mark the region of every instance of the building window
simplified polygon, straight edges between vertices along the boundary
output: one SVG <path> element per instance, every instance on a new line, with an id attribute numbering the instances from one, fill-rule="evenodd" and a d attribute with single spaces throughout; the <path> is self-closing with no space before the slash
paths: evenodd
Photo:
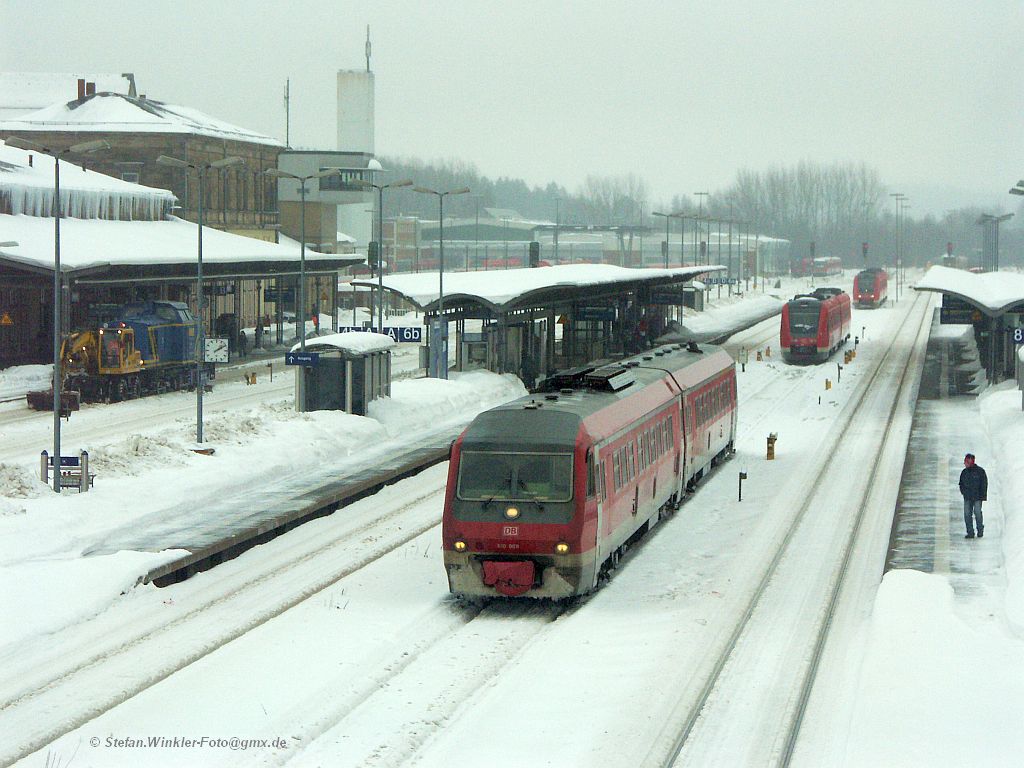
<path id="1" fill-rule="evenodd" d="M 336 191 L 340 192 L 357 191 L 365 191 L 365 188 L 352 182 L 364 179 L 364 171 L 349 169 L 347 170 L 341 170 L 339 174 L 335 174 L 328 176 L 319 178 L 319 191 Z M 329 167 L 324 167 L 319 170 L 329 170 Z"/>

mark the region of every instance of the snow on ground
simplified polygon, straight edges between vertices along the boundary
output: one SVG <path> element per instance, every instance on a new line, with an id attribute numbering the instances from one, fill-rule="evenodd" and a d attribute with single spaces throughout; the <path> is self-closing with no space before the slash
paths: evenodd
<path id="1" fill-rule="evenodd" d="M 22 397 L 26 392 L 41 389 L 49 389 L 51 384 L 52 363 L 51 365 L 29 365 L 0 369 L 0 400 L 11 398 Z"/>
<path id="2" fill-rule="evenodd" d="M 34 633 L 50 631 L 98 613 L 149 569 L 180 555 L 173 551 L 82 557 L 83 553 L 109 533 L 220 488 L 226 491 L 308 470 L 307 466 L 335 466 L 343 473 L 371 444 L 376 449 L 409 444 L 418 437 L 468 421 L 479 411 L 526 393 L 516 376 L 473 372 L 453 375 L 451 380 L 419 379 L 392 383 L 392 396 L 371 403 L 371 418 L 334 411 L 295 413 L 289 400 L 266 402 L 245 412 L 212 413 L 205 418 L 206 446 L 216 448 L 213 456 L 194 454 L 194 419 L 180 419 L 171 427 L 118 435 L 113 430 L 110 440 L 89 446 L 91 469 L 99 475 L 94 489 L 86 494 L 49 494 L 36 477 L 39 454 L 25 456 L 23 462 L 0 464 L 0 575 L 6 588 L 0 591 L 0 612 L 10 630 L 0 640 L 0 657 Z"/>
<path id="3" fill-rule="evenodd" d="M 498 625 L 535 623 L 536 617 L 500 614 L 445 648 L 412 682 L 374 697 L 376 668 L 404 664 L 401 638 L 424 627 L 446 626 L 454 620 L 432 534 L 427 534 L 356 576 L 340 610 L 337 593 L 315 596 L 304 607 L 300 635 L 268 626 L 240 640 L 239 655 L 225 662 L 206 658 L 166 699 L 154 688 L 64 741 L 101 733 L 173 734 L 197 726 L 218 734 L 311 736 L 305 758 L 334 758 L 362 748 L 382 765 L 404 758 L 402 752 L 374 752 L 373 729 L 354 733 L 307 720 L 312 710 L 296 682 L 300 674 L 321 680 L 315 702 L 347 712 L 351 701 L 373 701 L 401 722 L 401 707 L 437 692 L 439 713 L 389 738 L 424 749 L 420 765 L 439 765 L 454 753 L 474 751 L 461 737 L 483 727 L 490 736 L 476 743 L 500 764 L 585 765 L 600 760 L 625 766 L 638 756 L 618 747 L 660 727 L 649 695 L 669 678 L 680 684 L 736 583 L 720 591 L 722 567 L 755 556 L 771 536 L 771 519 L 799 489 L 798 460 L 811 455 L 824 427 L 860 376 L 859 370 L 894 314 L 886 309 L 854 313 L 854 329 L 868 328 L 866 347 L 819 406 L 785 410 L 788 400 L 815 398 L 834 365 L 795 367 L 773 362 L 748 366 L 740 384 L 741 397 L 753 398 L 743 414 L 740 452 L 728 471 L 720 473 L 630 560 L 612 582 L 566 620 L 553 623 L 558 639 L 511 648 L 500 631 L 479 664 L 503 675 L 483 691 L 481 712 L 457 709 L 464 668 L 455 649 L 477 648 Z M 111 528 L 186 500 L 190 495 L 353 456 L 366 444 L 395 443 L 523 392 L 513 379 L 475 372 L 452 380 L 396 382 L 392 398 L 371 404 L 369 419 L 336 413 L 295 414 L 285 401 L 263 403 L 244 414 L 213 417 L 206 428 L 218 451 L 212 458 L 190 453 L 192 421 L 184 418 L 172 428 L 112 435 L 105 445 L 89 446 L 103 475 L 94 492 L 53 497 L 33 478 L 38 455 L 0 466 L 0 573 L 6 586 L 0 601 L 6 627 L 0 659 L 41 633 L 97 613 L 131 585 L 131 574 L 168 555 L 124 552 L 100 558 L 81 558 L 81 551 Z M 1003 530 L 993 526 L 983 544 L 1001 549 L 1005 562 L 1005 591 L 981 588 L 970 611 L 955 599 L 948 578 L 911 571 L 891 571 L 880 583 L 870 617 L 852 633 L 862 643 L 847 662 L 856 667 L 845 751 L 840 765 L 1013 766 L 1024 751 L 1024 524 L 1018 501 L 1024 494 L 1024 437 L 1020 393 L 1009 382 L 983 393 L 978 404 L 995 455 L 984 464 L 1000 496 Z M 213 679 L 227 693 L 239 687 L 235 706 L 164 709 Z M 607 725 L 602 735 L 573 728 L 581 716 L 575 691 L 586 682 L 586 712 Z M 252 652 L 274 656 L 276 674 L 246 675 Z M 778 430 L 780 461 L 763 464 L 764 434 Z M 736 469 L 751 470 L 742 505 L 735 502 Z M 502 748 L 510 729 L 519 736 L 514 756 Z M 117 765 L 133 764 L 130 752 L 105 753 Z M 510 708 L 509 719 L 479 722 L 488 713 Z M 505 674 L 497 660 L 506 657 L 520 674 Z M 536 697 L 538 683 L 564 697 Z M 785 280 L 782 299 L 804 287 Z M 245 733 L 258 721 L 271 724 L 263 731 Z M 448 732 L 447 721 L 457 715 L 460 728 Z M 284 764 L 286 757 L 269 757 L 265 764 Z M 291 765 L 316 765 L 297 755 Z M 979 622 L 977 605 L 991 609 Z M 249 764 L 243 751 L 233 763 Z M 522 731 L 521 715 L 534 725 Z"/>

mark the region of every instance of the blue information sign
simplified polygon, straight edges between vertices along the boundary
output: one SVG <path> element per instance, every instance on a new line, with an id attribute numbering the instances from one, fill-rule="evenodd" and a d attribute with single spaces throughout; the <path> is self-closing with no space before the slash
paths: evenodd
<path id="1" fill-rule="evenodd" d="M 79 456 L 60 456 L 60 467 L 78 467 L 82 464 Z M 52 468 L 54 461 L 51 455 L 48 459 L 48 465 Z"/>
<path id="2" fill-rule="evenodd" d="M 318 366 L 320 354 L 315 352 L 288 352 L 285 356 L 285 365 Z"/>
<path id="3" fill-rule="evenodd" d="M 397 342 L 404 343 L 422 343 L 423 339 L 423 326 L 409 326 L 387 327 L 384 328 L 384 333 Z M 351 332 L 368 332 L 371 330 L 365 328 L 353 326 L 339 326 L 338 333 Z"/>

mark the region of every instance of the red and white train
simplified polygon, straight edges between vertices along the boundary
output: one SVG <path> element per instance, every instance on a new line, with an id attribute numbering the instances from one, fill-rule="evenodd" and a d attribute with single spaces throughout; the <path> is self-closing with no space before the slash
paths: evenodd
<path id="1" fill-rule="evenodd" d="M 850 337 L 851 313 L 851 297 L 839 288 L 819 288 L 810 294 L 798 295 L 784 305 L 781 313 L 780 344 L 786 362 L 823 362 Z"/>
<path id="2" fill-rule="evenodd" d="M 858 307 L 867 307 L 876 308 L 881 306 L 887 298 L 887 284 L 888 276 L 885 269 L 876 267 L 864 269 L 856 275 L 853 288 L 853 299 Z"/>
<path id="3" fill-rule="evenodd" d="M 451 593 L 473 596 L 528 596 L 560 599 L 585 593 L 597 587 L 601 575 L 617 565 L 623 550 L 671 511 L 709 468 L 731 453 L 736 437 L 736 376 L 733 358 L 718 347 L 665 346 L 605 367 L 586 367 L 559 373 L 546 380 L 539 392 L 479 414 L 452 447 L 442 526 L 443 555 Z"/>

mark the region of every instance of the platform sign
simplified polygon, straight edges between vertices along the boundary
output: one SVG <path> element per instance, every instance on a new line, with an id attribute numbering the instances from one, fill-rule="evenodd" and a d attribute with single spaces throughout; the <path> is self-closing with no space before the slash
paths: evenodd
<path id="1" fill-rule="evenodd" d="M 580 306 L 575 308 L 575 319 L 582 321 L 613 321 L 615 318 L 615 307 L 585 306 Z"/>
<path id="2" fill-rule="evenodd" d="M 320 354 L 315 352 L 289 352 L 285 354 L 285 365 L 297 365 L 315 367 L 319 365 Z"/>
<path id="3" fill-rule="evenodd" d="M 422 343 L 424 330 L 422 326 L 403 326 L 391 327 L 385 326 L 383 333 L 389 336 L 395 341 L 401 343 Z M 377 332 L 377 330 L 354 326 L 339 326 L 338 333 L 359 332 Z"/>
<path id="4" fill-rule="evenodd" d="M 1012 329 L 1013 338 L 1014 344 L 1020 344 L 1024 343 L 1024 328 L 1017 327 Z"/>
<path id="5" fill-rule="evenodd" d="M 225 338 L 204 338 L 204 362 L 221 363 L 229 363 L 229 341 Z"/>
<path id="6" fill-rule="evenodd" d="M 286 288 L 264 288 L 264 302 L 271 303 L 294 303 L 295 299 L 295 287 L 288 287 Z"/>
<path id="7" fill-rule="evenodd" d="M 982 313 L 974 306 L 963 300 L 948 294 L 943 294 L 942 303 L 940 310 L 940 324 L 973 324 L 982 321 Z"/>
<path id="8" fill-rule="evenodd" d="M 60 456 L 60 467 L 64 468 L 66 467 L 70 468 L 81 467 L 81 456 Z M 52 456 L 48 456 L 47 459 L 48 466 L 52 468 L 54 461 Z"/>
<path id="9" fill-rule="evenodd" d="M 710 277 L 703 281 L 708 285 L 737 285 L 739 281 L 739 278 L 719 277 Z"/>
<path id="10" fill-rule="evenodd" d="M 682 293 L 664 292 L 655 291 L 650 294 L 650 299 L 649 303 L 653 305 L 661 305 L 672 306 L 681 305 L 684 300 Z"/>

